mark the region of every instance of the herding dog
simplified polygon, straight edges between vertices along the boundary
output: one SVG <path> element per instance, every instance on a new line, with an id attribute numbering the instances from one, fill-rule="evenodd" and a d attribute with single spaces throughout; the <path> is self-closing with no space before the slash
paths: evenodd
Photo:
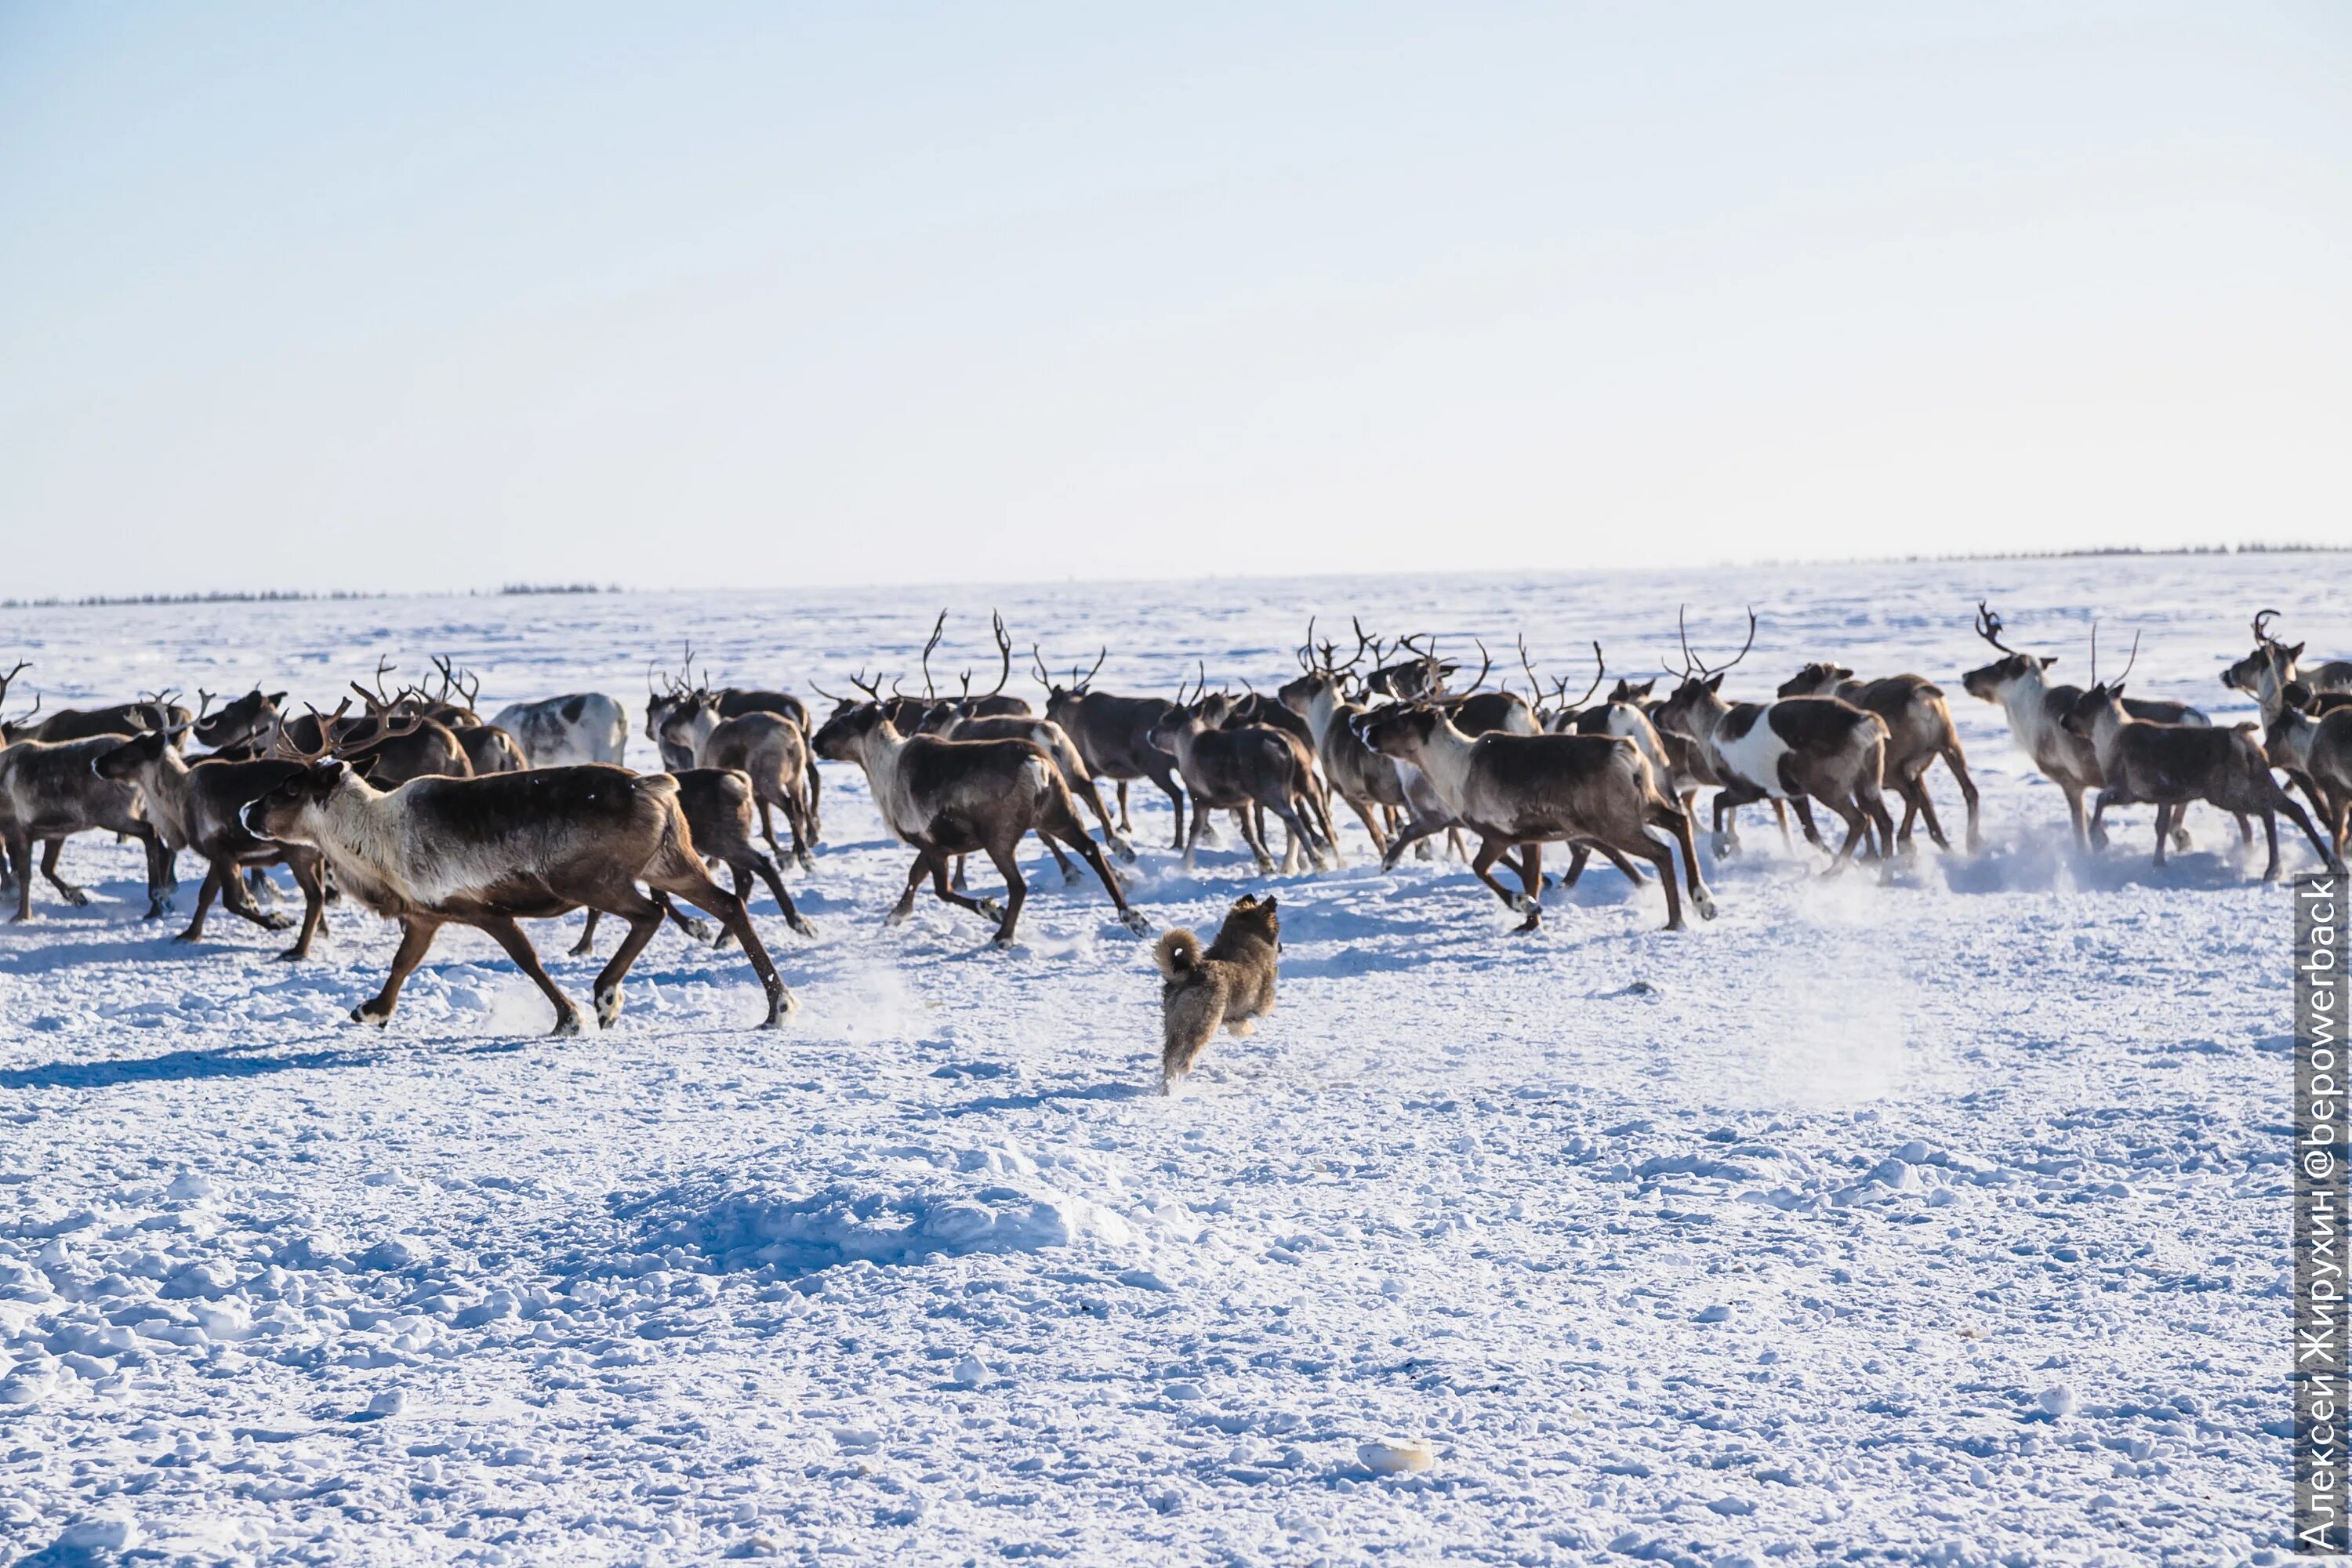
<path id="1" fill-rule="evenodd" d="M 1192 930 L 1173 929 L 1159 938 L 1153 957 L 1164 978 L 1162 1093 L 1172 1093 L 1176 1080 L 1187 1075 L 1221 1025 L 1239 1038 L 1251 1034 L 1255 1019 L 1274 1010 L 1280 942 L 1276 898 L 1244 895 L 1233 906 L 1213 942 L 1204 951 Z"/>

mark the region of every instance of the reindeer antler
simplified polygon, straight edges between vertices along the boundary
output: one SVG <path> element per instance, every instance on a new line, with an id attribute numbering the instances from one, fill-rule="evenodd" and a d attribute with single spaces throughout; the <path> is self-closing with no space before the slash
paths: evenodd
<path id="1" fill-rule="evenodd" d="M 878 686 L 878 677 L 873 681 L 866 680 L 862 667 L 858 673 L 850 677 L 850 683 L 856 689 L 866 694 L 867 700 L 877 702 L 882 700 Z"/>
<path id="2" fill-rule="evenodd" d="M 2141 635 L 2136 630 L 2131 652 L 2125 668 L 2116 679 L 2114 686 L 2120 687 L 2129 675 L 2136 662 L 2137 655 Z"/>
<path id="3" fill-rule="evenodd" d="M 2009 648 L 1999 639 L 2003 627 L 2000 617 L 1990 610 L 1985 601 L 1979 600 L 1976 627 L 1979 636 L 1997 650 L 2008 654 L 2014 654 L 2015 650 Z"/>
<path id="4" fill-rule="evenodd" d="M 1598 690 L 1605 677 L 1605 665 L 1601 646 L 1596 639 L 1591 643 L 1596 663 L 1596 673 L 1586 692 L 1572 705 L 1560 705 L 1581 709 Z M 1560 689 L 1564 694 L 1564 680 Z"/>
<path id="5" fill-rule="evenodd" d="M 1477 691 L 1491 669 L 1492 660 L 1481 639 L 1475 639 L 1482 656 L 1482 668 L 1478 675 L 1461 695 L 1466 697 Z"/>
<path id="6" fill-rule="evenodd" d="M 1075 662 L 1073 666 L 1074 689 L 1082 693 L 1086 691 L 1107 658 L 1107 643 L 1101 647 L 1097 660 L 1083 677 L 1077 677 Z"/>
<path id="7" fill-rule="evenodd" d="M 1701 679 L 1712 679 L 1724 673 L 1743 660 L 1752 647 L 1757 629 L 1757 616 L 1751 606 L 1748 610 L 1748 627 L 1747 638 L 1738 653 L 1730 660 L 1720 666 L 1709 666 L 1691 653 L 1687 641 L 1685 619 L 1686 607 L 1678 611 L 1678 633 L 1685 660 L 1683 679 L 1690 679 L 1694 672 Z"/>
<path id="8" fill-rule="evenodd" d="M 8 688 L 15 679 L 25 669 L 31 667 L 31 660 L 20 660 L 5 674 L 0 674 L 0 702 L 5 702 Z"/>
<path id="9" fill-rule="evenodd" d="M 288 735 L 287 727 L 281 723 L 271 747 L 272 754 L 281 760 L 294 761 L 308 765 L 323 760 L 335 751 L 335 728 L 351 706 L 350 699 L 344 699 L 331 715 L 324 715 L 312 704 L 305 703 L 306 709 L 318 725 L 319 743 L 314 749 L 296 746 Z"/>
<path id="10" fill-rule="evenodd" d="M 2278 646 L 2275 640 L 2269 636 L 2266 629 L 2269 622 L 2277 617 L 2279 611 L 2266 609 L 2258 612 L 2253 620 L 2252 628 L 2257 647 Z"/>
<path id="11" fill-rule="evenodd" d="M 936 694 L 928 667 L 929 657 L 938 647 L 943 636 L 944 622 L 948 612 L 944 607 L 940 612 L 923 647 L 920 658 L 922 674 L 925 683 L 927 700 L 936 700 Z"/>

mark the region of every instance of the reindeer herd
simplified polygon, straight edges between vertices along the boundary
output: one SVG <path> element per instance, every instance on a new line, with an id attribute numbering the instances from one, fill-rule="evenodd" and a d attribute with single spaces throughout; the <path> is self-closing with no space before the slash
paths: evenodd
<path id="1" fill-rule="evenodd" d="M 1909 852 L 1916 826 L 1949 849 L 1926 777 L 1940 762 L 1962 795 L 1967 850 L 1980 849 L 1979 801 L 1942 689 L 1916 673 L 1864 679 L 1835 662 L 1809 662 L 1766 700 L 1733 700 L 1722 687 L 1755 645 L 1710 665 L 1680 633 L 1682 669 L 1600 693 L 1608 664 L 1596 641 L 1591 682 L 1575 700 L 1518 645 L 1525 695 L 1496 683 L 1490 653 L 1465 686 L 1427 635 L 1386 641 L 1355 624 L 1349 655 L 1309 623 L 1293 676 L 1272 692 L 1211 690 L 1204 664 L 1170 697 L 1115 695 L 1094 688 L 1108 650 L 1064 679 L 1030 646 L 1044 712 L 1007 691 L 1014 644 L 1000 616 L 991 628 L 1000 668 L 992 688 L 942 693 L 929 668 L 946 629 L 943 611 L 919 658 L 921 695 L 859 673 L 821 721 L 791 692 L 711 687 L 688 657 L 674 673 L 649 672 L 644 729 L 665 771 L 628 771 L 626 713 L 611 696 L 579 692 L 478 715 L 473 675 L 436 658 L 436 681 L 386 690 L 387 662 L 328 713 L 259 689 L 189 710 L 172 694 L 0 723 L 0 885 L 30 917 L 36 872 L 69 904 L 88 898 L 58 873 L 63 840 L 93 830 L 141 844 L 151 921 L 170 912 L 184 850 L 205 866 L 184 942 L 201 940 L 212 905 L 272 931 L 296 926 L 267 869 L 283 865 L 303 900 L 298 934 L 281 958 L 306 959 L 345 897 L 403 928 L 388 978 L 353 1018 L 382 1025 L 444 924 L 486 931 L 551 1000 L 560 1034 L 583 1024 L 519 922 L 589 911 L 573 955 L 588 954 L 606 913 L 628 929 L 593 987 L 600 1023 L 618 1016 L 626 972 L 667 919 L 697 939 L 740 946 L 767 996 L 763 1026 L 778 1026 L 795 1005 L 746 910 L 763 887 L 795 933 L 814 935 L 783 881 L 782 865 L 814 875 L 822 841 L 820 762 L 856 766 L 888 831 L 916 855 L 888 921 L 906 919 L 925 879 L 941 900 L 994 921 L 997 944 L 1014 941 L 1028 891 L 1017 852 L 1034 835 L 1069 882 L 1091 874 L 1129 931 L 1149 931 L 1116 864 L 1136 862 L 1129 785 L 1148 779 L 1171 804 L 1172 849 L 1189 868 L 1224 812 L 1262 872 L 1275 871 L 1268 823 L 1283 828 L 1285 871 L 1343 865 L 1333 801 L 1357 820 L 1385 868 L 1443 840 L 1531 931 L 1541 922 L 1545 845 L 1566 845 L 1572 887 L 1595 852 L 1638 885 L 1655 871 L 1671 930 L 1717 912 L 1696 847 L 1697 795 L 1710 789 L 1712 854 L 1736 851 L 1740 808 L 1762 804 L 1830 857 L 1823 874 Z M 2352 825 L 2352 660 L 2310 666 L 2257 615 L 2252 651 L 2221 677 L 2258 703 L 2263 721 L 2219 728 L 2190 705 L 2124 695 L 2138 645 L 2113 679 L 2100 680 L 2094 628 L 2089 687 L 2053 684 L 2053 658 L 2011 648 L 2000 618 L 1980 603 L 1975 630 L 1999 657 L 1961 677 L 1967 693 L 2002 709 L 2016 744 L 2063 793 L 2079 847 L 2104 848 L 2110 805 L 2154 806 L 2156 864 L 2188 841 L 2182 817 L 2200 801 L 2267 835 L 2266 880 L 2280 874 L 2277 818 L 2284 815 L 2339 872 Z M 970 893 L 964 862 L 979 853 L 1004 882 L 1003 900 Z M 1816 806 L 1843 827 L 1834 849 L 1821 837 Z M 27 665 L 0 674 L 0 703 Z"/>

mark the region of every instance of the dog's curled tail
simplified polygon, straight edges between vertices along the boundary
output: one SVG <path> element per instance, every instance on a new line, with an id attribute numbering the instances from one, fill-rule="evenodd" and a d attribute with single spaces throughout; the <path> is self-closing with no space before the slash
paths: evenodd
<path id="1" fill-rule="evenodd" d="M 1202 945 L 1196 934 L 1188 929 L 1171 929 L 1160 936 L 1154 947 L 1153 955 L 1156 965 L 1166 979 L 1175 981 L 1198 971 L 1202 956 Z"/>

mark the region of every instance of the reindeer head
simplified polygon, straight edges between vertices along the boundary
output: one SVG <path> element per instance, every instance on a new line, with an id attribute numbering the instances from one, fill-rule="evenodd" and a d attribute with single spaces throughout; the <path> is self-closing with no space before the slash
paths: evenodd
<path id="1" fill-rule="evenodd" d="M 1429 703 L 1414 702 L 1393 704 L 1354 716 L 1349 722 L 1359 740 L 1368 748 L 1381 754 L 1410 762 L 1419 759 L 1446 718 L 1442 711 Z"/>
<path id="2" fill-rule="evenodd" d="M 2000 619 L 1980 600 L 1976 621 L 1977 634 L 2003 657 L 1992 663 L 1964 673 L 1963 687 L 1975 698 L 1991 703 L 2000 703 L 2011 689 L 2024 683 L 2039 684 L 2044 672 L 2057 662 L 2056 656 L 2042 657 L 2009 649 L 2000 639 L 2003 628 Z"/>
<path id="3" fill-rule="evenodd" d="M 1075 662 L 1071 668 L 1069 684 L 1066 686 L 1057 683 L 1044 665 L 1038 645 L 1033 643 L 1033 662 L 1035 679 L 1046 689 L 1048 695 L 1048 714 L 1052 715 L 1057 706 L 1066 711 L 1088 694 L 1091 683 L 1107 658 L 1107 644 L 1102 647 L 1093 667 L 1081 676 Z"/>
<path id="4" fill-rule="evenodd" d="M 1610 692 L 1607 700 L 1612 703 L 1623 702 L 1638 705 L 1644 703 L 1650 699 L 1655 685 L 1655 677 L 1636 684 L 1622 677 Z"/>
<path id="5" fill-rule="evenodd" d="M 1827 662 L 1811 662 L 1802 666 L 1796 675 L 1776 688 L 1776 696 L 1783 699 L 1821 695 L 1834 695 L 1837 688 L 1843 681 L 1853 679 L 1854 672 L 1849 668 Z"/>
<path id="6" fill-rule="evenodd" d="M 215 709 L 210 693 L 199 691 L 201 708 L 191 731 L 197 743 L 214 751 L 258 740 L 275 730 L 288 695 L 285 691 L 266 694 L 257 689 Z"/>
<path id="7" fill-rule="evenodd" d="M 1746 641 L 1738 654 L 1722 665 L 1712 666 L 1698 658 L 1688 647 L 1685 616 L 1678 611 L 1678 629 L 1685 664 L 1675 689 L 1657 708 L 1654 716 L 1656 726 L 1693 740 L 1712 731 L 1716 720 L 1729 708 L 1718 692 L 1727 671 L 1741 661 L 1752 647 L 1757 629 L 1757 618 L 1751 607 Z"/>
<path id="8" fill-rule="evenodd" d="M 820 758 L 840 762 L 855 762 L 863 758 L 871 741 L 878 736 L 897 739 L 898 732 L 886 714 L 881 700 L 834 698 L 835 708 L 824 724 L 819 725 L 810 742 L 811 750 Z M 821 695 L 833 696 L 815 687 Z"/>
<path id="9" fill-rule="evenodd" d="M 2259 611 L 2252 623 L 2254 647 L 2250 654 L 2229 666 L 2221 677 L 2223 687 L 2252 694 L 2266 709 L 2275 705 L 2284 688 L 2295 679 L 2305 644 L 2286 645 L 2269 636 L 2266 626 L 2279 613 L 2273 610 Z"/>
<path id="10" fill-rule="evenodd" d="M 367 788 L 349 764 L 337 758 L 303 762 L 270 791 L 242 807 L 238 816 L 248 834 L 269 841 L 315 843 L 319 837 L 318 818 L 337 794 L 348 788 Z"/>
<path id="11" fill-rule="evenodd" d="M 159 762 L 171 745 L 172 732 L 164 729 L 148 729 L 111 750 L 96 757 L 90 765 L 98 776 L 118 783 L 138 783 L 142 772 Z"/>

